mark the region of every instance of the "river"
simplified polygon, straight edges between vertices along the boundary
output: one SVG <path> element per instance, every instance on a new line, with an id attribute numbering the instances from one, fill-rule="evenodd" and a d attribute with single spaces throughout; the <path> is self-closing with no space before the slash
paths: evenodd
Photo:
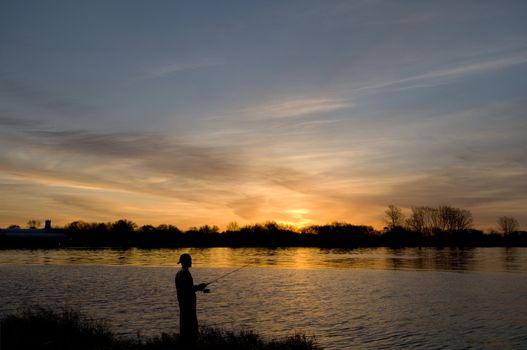
<path id="1" fill-rule="evenodd" d="M 278 338 L 300 332 L 315 336 L 317 343 L 328 349 L 399 349 L 415 348 L 438 349 L 525 349 L 527 342 L 527 248 L 482 248 L 460 249 L 411 248 L 401 249 L 376 248 L 347 250 L 339 249 L 295 248 L 272 249 L 262 248 L 195 248 L 191 249 L 62 249 L 40 250 L 0 250 L 0 315 L 15 312 L 28 305 L 65 306 L 77 308 L 95 318 L 105 318 L 118 336 L 151 336 L 178 330 L 178 311 L 173 280 L 179 255 L 185 251 L 193 256 L 192 272 L 196 283 L 210 281 L 242 266 L 248 265 L 210 285 L 211 294 L 198 293 L 198 317 L 201 324 L 235 330 L 251 329 L 268 338 Z"/>

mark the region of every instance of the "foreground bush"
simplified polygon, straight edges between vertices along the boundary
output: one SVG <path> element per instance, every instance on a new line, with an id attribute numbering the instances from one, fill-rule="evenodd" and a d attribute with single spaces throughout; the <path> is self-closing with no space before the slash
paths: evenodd
<path id="1" fill-rule="evenodd" d="M 89 350 L 102 349 L 145 350 L 186 349 L 180 342 L 179 334 L 168 334 L 164 333 L 160 336 L 152 338 L 123 339 L 115 337 L 105 322 L 91 319 L 74 310 L 68 309 L 57 312 L 48 308 L 35 307 L 26 310 L 18 315 L 9 315 L 2 318 L 0 325 L 0 349 L 4 350 L 21 349 L 70 349 Z M 263 350 L 279 350 L 283 349 L 298 350 L 320 349 L 313 340 L 303 335 L 297 335 L 281 340 L 265 341 L 257 334 L 245 331 L 237 332 L 231 332 L 213 328 L 205 328 L 200 331 L 200 336 L 198 342 L 193 349 L 240 349 Z"/>

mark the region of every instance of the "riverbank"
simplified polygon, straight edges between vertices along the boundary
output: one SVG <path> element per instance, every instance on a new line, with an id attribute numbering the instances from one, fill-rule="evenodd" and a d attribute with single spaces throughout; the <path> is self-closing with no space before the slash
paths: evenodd
<path id="1" fill-rule="evenodd" d="M 183 349 L 186 347 L 181 343 L 179 335 L 175 333 L 169 334 L 163 332 L 160 336 L 149 338 L 144 338 L 139 335 L 135 338 L 117 338 L 104 321 L 93 319 L 73 309 L 54 310 L 50 308 L 36 306 L 36 307 L 28 308 L 18 314 L 11 314 L 4 317 L 0 320 L 1 340 L 1 349 L 7 350 L 18 349 L 67 349 L 90 350 L 94 349 L 123 350 Z M 303 335 L 295 335 L 279 340 L 264 340 L 258 334 L 248 331 L 232 332 L 214 328 L 202 328 L 200 332 L 199 340 L 193 349 L 226 349 L 279 350 L 283 349 L 294 350 L 311 350 L 322 349 L 315 344 L 314 340 Z"/>

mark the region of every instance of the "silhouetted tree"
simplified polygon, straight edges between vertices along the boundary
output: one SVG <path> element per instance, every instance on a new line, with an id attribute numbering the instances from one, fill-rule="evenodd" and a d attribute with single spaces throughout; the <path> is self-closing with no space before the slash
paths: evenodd
<path id="1" fill-rule="evenodd" d="M 18 229 L 22 228 L 20 226 L 15 224 L 16 225 L 10 225 L 9 224 L 8 229 Z"/>
<path id="2" fill-rule="evenodd" d="M 41 221 L 33 219 L 32 219 L 27 222 L 27 226 L 31 229 L 35 229 L 40 227 L 41 225 Z"/>
<path id="3" fill-rule="evenodd" d="M 471 212 L 467 210 L 453 207 L 448 205 L 444 205 L 437 208 L 422 206 L 412 208 L 412 215 L 406 221 L 408 228 L 414 231 L 427 235 L 436 234 L 442 232 L 452 232 L 466 230 L 471 228 L 473 223 L 473 218 Z"/>
<path id="4" fill-rule="evenodd" d="M 89 223 L 82 221 L 74 221 L 64 227 L 65 232 L 73 245 L 80 245 L 93 246 L 106 245 L 110 244 L 109 240 L 111 239 L 108 227 L 112 224 L 98 223 Z"/>
<path id="5" fill-rule="evenodd" d="M 498 224 L 500 228 L 504 235 L 508 235 L 519 230 L 519 222 L 513 217 L 506 216 L 502 216 L 498 218 Z"/>
<path id="6" fill-rule="evenodd" d="M 428 235 L 432 233 L 433 224 L 432 219 L 434 217 L 433 210 L 435 209 L 428 207 L 421 206 L 419 207 L 411 207 L 412 212 L 411 216 L 406 220 L 406 224 L 410 230 L 420 233 L 424 234 L 428 234 Z"/>
<path id="7" fill-rule="evenodd" d="M 157 230 L 156 229 L 154 226 L 150 225 L 144 225 L 139 228 L 139 231 L 145 233 L 149 232 L 153 232 Z"/>
<path id="8" fill-rule="evenodd" d="M 129 220 L 123 219 L 121 219 L 111 224 L 111 229 L 113 232 L 120 233 L 130 233 L 134 232 L 134 231 L 137 226 L 135 223 Z"/>
<path id="9" fill-rule="evenodd" d="M 458 231 L 469 229 L 472 227 L 473 219 L 471 212 L 467 210 L 463 209 L 455 208 L 448 205 L 442 205 L 437 210 L 437 226 L 440 230 L 449 232 Z"/>
<path id="10" fill-rule="evenodd" d="M 163 224 L 156 227 L 149 225 L 142 226 L 138 229 L 136 223 L 124 219 L 111 223 L 89 223 L 81 221 L 75 221 L 65 226 L 62 231 L 67 235 L 54 241 L 31 240 L 0 234 L 0 246 L 34 246 L 56 244 L 62 246 L 109 247 L 205 247 L 220 246 L 243 247 L 290 247 L 295 246 L 314 247 L 355 247 L 388 246 L 392 247 L 415 246 L 527 246 L 527 232 L 520 232 L 517 220 L 510 217 L 501 217 L 498 221 L 505 236 L 497 234 L 485 234 L 481 231 L 470 228 L 473 220 L 470 211 L 445 205 L 436 208 L 423 206 L 411 208 L 412 212 L 406 221 L 407 227 L 397 225 L 382 233 L 375 231 L 371 226 L 347 224 L 341 221 L 326 225 L 311 225 L 300 230 L 293 226 L 270 221 L 240 227 L 235 223 L 230 223 L 225 232 L 220 232 L 217 226 L 205 225 L 192 228 L 183 233 L 175 226 Z M 388 218 L 392 218 L 390 226 L 401 223 L 400 210 L 391 204 L 386 212 Z M 41 222 L 28 222 L 34 228 Z"/>
<path id="11" fill-rule="evenodd" d="M 392 229 L 396 227 L 400 227 L 404 225 L 405 221 L 405 217 L 400 208 L 394 205 L 391 204 L 387 207 L 389 208 L 385 210 L 385 217 L 384 219 L 389 229 Z"/>
<path id="12" fill-rule="evenodd" d="M 76 221 L 72 222 L 65 227 L 67 231 L 74 232 L 86 231 L 90 229 L 92 225 L 89 224 L 83 221 Z"/>
<path id="13" fill-rule="evenodd" d="M 375 231 L 372 226 L 355 225 L 339 222 L 333 222 L 332 224 L 319 226 L 320 225 L 312 225 L 301 230 L 301 234 L 305 240 L 312 243 L 312 245 L 339 247 L 352 247 L 364 245 L 369 246 L 375 244 L 375 239 L 378 238 Z"/>
<path id="14" fill-rule="evenodd" d="M 190 227 L 182 236 L 183 244 L 193 246 L 216 246 L 219 242 L 219 227 L 215 225 L 203 225 L 199 227 Z"/>
<path id="15" fill-rule="evenodd" d="M 181 231 L 174 226 L 170 225 L 163 224 L 156 227 L 149 225 L 144 225 L 139 228 L 135 233 L 135 235 L 129 235 L 128 238 L 132 243 L 135 242 L 142 247 L 151 247 L 176 246 L 182 242 L 180 242 L 181 236 Z"/>
<path id="16" fill-rule="evenodd" d="M 230 231 L 235 232 L 233 231 L 238 231 L 240 230 L 240 226 L 239 225 L 236 221 L 231 221 L 233 222 L 229 222 L 226 227 L 226 231 Z"/>
<path id="17" fill-rule="evenodd" d="M 161 224 L 157 226 L 156 230 L 159 231 L 164 231 L 168 232 L 181 233 L 181 230 L 175 226 L 171 225 L 163 224 Z"/>

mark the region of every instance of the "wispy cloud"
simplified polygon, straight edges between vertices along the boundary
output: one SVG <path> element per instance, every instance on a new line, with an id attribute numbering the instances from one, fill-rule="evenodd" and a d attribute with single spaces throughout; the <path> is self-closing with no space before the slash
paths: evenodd
<path id="1" fill-rule="evenodd" d="M 38 123 L 37 122 L 33 120 L 15 118 L 13 117 L 8 116 L 4 115 L 0 115 L 0 126 L 7 127 L 20 128 L 25 127 L 25 128 L 33 126 Z"/>
<path id="2" fill-rule="evenodd" d="M 107 164 L 112 161 L 116 164 L 127 164 L 136 168 L 135 170 L 148 170 L 154 173 L 193 179 L 228 179 L 239 173 L 243 158 L 242 151 L 226 146 L 208 146 L 191 144 L 180 141 L 170 139 L 162 135 L 136 132 L 93 132 L 81 130 L 71 131 L 36 131 L 28 133 L 29 137 L 25 143 L 32 144 L 35 149 L 49 155 L 61 155 L 76 160 L 84 158 L 92 165 L 96 166 L 95 158 L 100 159 L 100 164 Z"/>
<path id="3" fill-rule="evenodd" d="M 459 79 L 480 73 L 492 71 L 527 63 L 527 52 L 523 52 L 518 54 L 488 59 L 481 59 L 468 63 L 463 63 L 433 70 L 420 74 L 398 79 L 388 80 L 375 82 L 359 88 L 358 90 L 375 90 L 387 88 L 393 88 L 397 89 L 406 88 L 413 88 L 425 86 L 433 86 L 447 83 L 455 79 Z"/>
<path id="4" fill-rule="evenodd" d="M 261 213 L 261 208 L 265 206 L 265 197 L 260 195 L 255 196 L 245 196 L 241 198 L 238 198 L 228 203 L 228 207 L 232 208 L 234 213 L 238 216 L 242 218 L 247 220 L 251 220 L 251 218 L 258 217 Z"/>
<path id="5" fill-rule="evenodd" d="M 350 100 L 342 99 L 338 99 L 326 97 L 320 98 L 294 98 L 276 101 L 273 101 L 245 109 L 243 113 L 249 117 L 258 120 L 277 119 L 294 118 L 326 113 L 352 107 L 353 105 Z"/>
<path id="6" fill-rule="evenodd" d="M 19 79 L 13 79 L 4 76 L 0 78 L 0 97 L 14 101 L 49 112 L 63 116 L 71 117 L 76 116 L 90 114 L 97 110 L 97 106 L 79 101 L 72 98 L 56 94 L 46 89 L 40 88 L 26 81 Z"/>
<path id="7" fill-rule="evenodd" d="M 220 65 L 222 62 L 218 59 L 207 58 L 205 59 L 202 58 L 187 62 L 177 62 L 158 67 L 149 71 L 138 79 L 148 79 L 161 78 L 170 76 L 175 75 L 179 73 L 190 71 L 194 71 Z"/>
<path id="8" fill-rule="evenodd" d="M 410 81 L 434 79 L 453 79 L 481 72 L 490 71 L 505 68 L 511 66 L 527 63 L 527 53 L 521 53 L 523 54 L 506 57 L 502 57 L 490 60 L 485 60 L 478 62 L 463 64 L 452 67 L 429 72 L 424 74 L 402 80 L 403 83 L 406 80 Z"/>
<path id="9" fill-rule="evenodd" d="M 69 208 L 91 217 L 95 216 L 96 217 L 101 216 L 101 208 L 104 208 L 110 212 L 105 214 L 106 216 L 121 217 L 125 212 L 113 209 L 119 207 L 117 202 L 98 197 L 91 196 L 86 194 L 83 195 L 79 194 L 73 194 L 69 193 L 67 194 L 50 194 L 50 199 L 54 201 L 57 207 Z"/>
<path id="10" fill-rule="evenodd" d="M 527 170 L 523 167 L 506 162 L 492 161 L 485 162 L 479 161 L 454 164 L 438 169 L 428 169 L 420 178 L 403 180 L 384 194 L 385 198 L 390 198 L 404 206 L 433 205 L 444 203 L 449 203 L 463 207 L 477 210 L 478 207 L 498 207 L 500 203 L 520 201 L 526 204 L 525 195 L 527 188 L 524 179 L 527 174 Z"/>

